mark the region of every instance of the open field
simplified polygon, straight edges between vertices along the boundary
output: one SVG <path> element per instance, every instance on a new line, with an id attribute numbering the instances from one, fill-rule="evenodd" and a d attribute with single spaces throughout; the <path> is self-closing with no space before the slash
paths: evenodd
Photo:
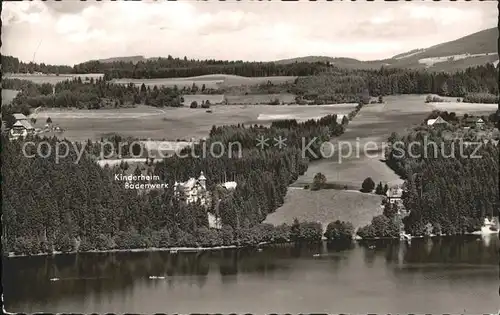
<path id="1" fill-rule="evenodd" d="M 200 106 L 202 103 L 202 101 L 207 101 L 207 100 L 212 104 L 221 104 L 224 100 L 224 95 L 222 94 L 211 95 L 207 94 L 199 94 L 195 95 L 183 95 L 184 100 L 183 104 L 184 106 L 188 106 L 194 101 L 196 101 Z"/>
<path id="2" fill-rule="evenodd" d="M 384 150 L 383 145 L 392 132 L 400 133 L 422 122 L 434 108 L 425 102 L 426 95 L 403 95 L 399 96 L 386 96 L 384 104 L 370 104 L 365 106 L 348 126 L 344 134 L 331 140 L 329 145 L 325 147 L 325 159 L 310 163 L 309 167 L 306 173 L 298 179 L 294 185 L 298 186 L 311 183 L 315 174 L 321 172 L 326 176 L 327 182 L 351 186 L 360 187 L 363 180 L 367 177 L 371 177 L 377 183 L 381 181 L 390 185 L 401 184 L 402 180 L 390 169 L 384 164 Z M 331 147 L 334 151 L 332 154 Z"/>
<path id="3" fill-rule="evenodd" d="M 229 104 L 237 104 L 235 105 L 244 104 L 267 104 L 277 99 L 279 100 L 280 104 L 283 102 L 286 104 L 295 103 L 295 99 L 296 95 L 288 93 L 282 93 L 280 94 L 259 94 L 237 95 L 227 95 L 225 96 Z"/>
<path id="4" fill-rule="evenodd" d="M 276 225 L 284 223 L 292 224 L 295 217 L 300 221 L 312 221 L 321 223 L 325 230 L 328 223 L 337 220 L 350 221 L 356 229 L 369 223 L 373 217 L 382 213 L 381 204 L 382 197 L 377 195 L 360 193 L 360 192 L 336 190 L 325 190 L 313 191 L 297 188 L 289 188 L 286 196 L 284 205 L 271 214 L 269 214 L 264 222 Z"/>
<path id="5" fill-rule="evenodd" d="M 40 74 L 42 75 L 18 74 L 4 74 L 2 78 L 15 79 L 28 80 L 33 82 L 37 84 L 47 83 L 54 84 L 75 78 L 80 76 L 83 80 L 86 78 L 98 78 L 103 77 L 103 74 L 74 74 L 46 75 Z"/>
<path id="6" fill-rule="evenodd" d="M 12 101 L 20 91 L 7 89 L 2 89 L 1 93 L 2 101 L 2 105 L 10 104 Z"/>
<path id="7" fill-rule="evenodd" d="M 160 109 L 147 106 L 140 106 L 133 108 L 94 110 L 58 110 L 54 109 L 39 112 L 37 116 L 37 122 L 35 127 L 42 128 L 47 117 L 51 117 L 53 124 L 59 126 L 65 130 L 59 137 L 64 137 L 73 141 L 81 141 L 89 139 L 96 140 L 113 133 L 142 139 L 171 140 L 184 139 L 188 140 L 192 138 L 199 139 L 207 137 L 213 125 L 217 126 L 243 123 L 247 125 L 252 124 L 270 124 L 272 120 L 259 120 L 259 115 L 286 115 L 291 118 L 298 117 L 302 119 L 316 118 L 330 114 L 346 114 L 355 106 L 351 104 L 340 104 L 336 106 L 292 105 L 287 106 L 259 105 L 231 106 L 220 105 L 212 106 L 212 113 L 207 113 L 204 109 L 176 108 L 164 108 Z"/>
<path id="8" fill-rule="evenodd" d="M 112 83 L 123 84 L 133 83 L 137 85 L 142 85 L 143 83 L 147 86 L 151 86 L 155 85 L 172 87 L 176 85 L 180 88 L 185 87 L 183 86 L 189 87 L 193 85 L 193 83 L 200 87 L 204 84 L 206 88 L 214 88 L 235 86 L 248 85 L 254 85 L 266 83 L 270 81 L 274 84 L 278 84 L 288 82 L 292 82 L 298 77 L 286 76 L 264 77 L 246 77 L 234 75 L 217 74 L 207 75 L 182 78 L 170 78 L 148 79 L 131 79 L 127 78 L 119 79 L 113 79 Z"/>
<path id="9" fill-rule="evenodd" d="M 460 115 L 466 114 L 483 115 L 487 115 L 496 112 L 498 108 L 498 104 L 469 103 L 457 102 L 455 98 L 455 101 L 435 103 L 429 103 L 429 105 L 438 110 L 443 111 L 454 112 Z"/>

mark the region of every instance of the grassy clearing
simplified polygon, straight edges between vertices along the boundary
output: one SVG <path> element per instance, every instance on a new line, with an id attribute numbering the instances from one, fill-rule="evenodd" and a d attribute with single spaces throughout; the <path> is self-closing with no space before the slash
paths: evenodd
<path id="1" fill-rule="evenodd" d="M 84 80 L 87 78 L 96 78 L 103 77 L 103 74 L 72 74 L 50 75 L 38 75 L 16 74 L 8 74 L 3 76 L 3 78 L 16 79 L 27 80 L 37 84 L 41 84 L 46 83 L 54 84 L 75 78 L 80 76 Z"/>
<path id="2" fill-rule="evenodd" d="M 284 205 L 271 214 L 266 218 L 265 223 L 270 223 L 276 225 L 284 223 L 291 224 L 296 217 L 299 221 L 313 221 L 321 223 L 325 230 L 328 223 L 337 220 L 348 221 L 352 223 L 355 228 L 368 224 L 374 216 L 382 213 L 380 206 L 382 197 L 374 194 L 364 194 L 359 192 L 335 190 L 327 190 L 313 191 L 296 188 L 290 188 L 286 196 Z"/>
<path id="3" fill-rule="evenodd" d="M 392 132 L 400 133 L 413 126 L 421 123 L 434 108 L 425 102 L 425 95 L 406 95 L 402 96 L 387 96 L 384 104 L 370 104 L 364 107 L 353 121 L 349 123 L 346 132 L 338 138 L 332 139 L 330 147 L 334 149 L 332 155 L 330 150 L 325 150 L 327 158 L 310 164 L 306 173 L 298 179 L 295 185 L 310 184 L 315 174 L 321 171 L 326 177 L 328 182 L 356 187 L 360 187 L 363 180 L 367 177 L 371 177 L 376 182 L 382 181 L 392 185 L 399 184 L 403 181 L 391 170 L 384 164 L 384 143 Z"/>
<path id="4" fill-rule="evenodd" d="M 283 93 L 281 94 L 260 94 L 238 95 L 227 95 L 225 96 L 229 104 L 234 104 L 238 105 L 243 104 L 268 104 L 274 100 L 278 99 L 280 103 L 290 104 L 291 103 L 295 103 L 295 94 Z"/>
<path id="5" fill-rule="evenodd" d="M 7 89 L 2 89 L 1 94 L 2 99 L 2 103 L 0 104 L 5 105 L 10 104 L 12 101 L 20 91 Z"/>
<path id="6" fill-rule="evenodd" d="M 35 127 L 42 128 L 48 116 L 52 118 L 54 124 L 59 126 L 65 130 L 59 137 L 64 137 L 73 141 L 81 141 L 89 139 L 97 140 L 112 133 L 143 139 L 170 140 L 200 138 L 207 137 L 213 125 L 226 125 L 242 123 L 247 125 L 252 124 L 270 124 L 271 120 L 262 121 L 258 119 L 261 114 L 274 115 L 292 115 L 289 117 L 318 117 L 330 114 L 346 114 L 352 109 L 353 105 L 326 106 L 306 106 L 294 105 L 288 106 L 256 105 L 234 106 L 216 105 L 211 107 L 213 113 L 207 113 L 204 109 L 176 108 L 164 108 L 160 109 L 146 106 L 140 106 L 133 108 L 97 110 L 59 110 L 53 109 L 41 112 L 37 116 L 37 122 Z"/>
<path id="7" fill-rule="evenodd" d="M 265 77 L 246 77 L 234 75 L 216 74 L 182 78 L 171 78 L 149 79 L 129 79 L 125 78 L 112 80 L 113 83 L 124 84 L 133 83 L 137 85 L 145 84 L 147 86 L 151 86 L 155 85 L 160 86 L 172 86 L 176 85 L 180 88 L 185 87 L 183 86 L 190 87 L 194 84 L 201 87 L 204 83 L 207 88 L 214 88 L 235 86 L 248 85 L 254 85 L 266 83 L 270 81 L 274 84 L 279 84 L 287 82 L 292 82 L 298 77 L 287 76 Z"/>
<path id="8" fill-rule="evenodd" d="M 216 95 L 203 94 L 200 94 L 196 95 L 185 95 L 183 96 L 184 100 L 183 104 L 184 106 L 188 106 L 194 101 L 196 101 L 200 106 L 202 103 L 202 101 L 207 101 L 207 100 L 212 104 L 219 104 L 223 103 L 224 99 L 224 95 L 220 94 Z"/>
<path id="9" fill-rule="evenodd" d="M 472 114 L 477 115 L 490 114 L 494 112 L 498 109 L 498 104 L 471 103 L 456 102 L 456 99 L 453 101 L 438 103 L 429 103 L 434 109 L 442 111 L 454 112 L 461 115 L 466 114 Z"/>

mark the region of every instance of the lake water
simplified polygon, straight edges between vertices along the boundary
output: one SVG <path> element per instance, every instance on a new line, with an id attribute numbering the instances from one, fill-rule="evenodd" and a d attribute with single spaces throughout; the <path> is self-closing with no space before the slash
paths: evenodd
<path id="1" fill-rule="evenodd" d="M 376 313 L 489 314 L 498 312 L 500 305 L 498 292 L 499 278 L 498 239 L 495 234 L 488 239 L 472 237 L 462 238 L 445 238 L 430 240 L 413 240 L 411 245 L 398 242 L 377 242 L 374 249 L 356 243 L 349 249 L 328 249 L 326 244 L 303 248 L 289 246 L 264 248 L 261 252 L 252 249 L 176 254 L 160 252 L 59 255 L 51 257 L 11 258 L 4 261 L 3 280 L 5 308 L 12 312 L 27 312 L 138 313 L 251 313 L 256 314 L 279 313 Z M 155 276 L 166 278 L 150 279 Z M 60 278 L 56 282 L 50 278 Z"/>

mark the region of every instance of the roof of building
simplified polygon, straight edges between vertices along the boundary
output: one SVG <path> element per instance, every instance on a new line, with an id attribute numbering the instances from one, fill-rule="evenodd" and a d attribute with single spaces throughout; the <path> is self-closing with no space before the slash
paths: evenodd
<path id="1" fill-rule="evenodd" d="M 205 178 L 203 171 L 201 171 L 200 174 L 199 178 L 197 179 L 202 180 L 206 180 L 206 176 Z"/>
<path id="2" fill-rule="evenodd" d="M 24 114 L 18 113 L 14 114 L 13 115 L 16 120 L 27 120 L 27 118 Z"/>
<path id="3" fill-rule="evenodd" d="M 391 188 L 387 191 L 386 196 L 390 198 L 398 198 L 402 197 L 403 191 L 403 189 L 399 187 L 395 187 Z"/>
<path id="4" fill-rule="evenodd" d="M 237 187 L 237 183 L 234 181 L 228 181 L 230 182 L 226 182 L 222 184 L 222 186 L 229 190 L 231 189 L 235 189 Z"/>
<path id="5" fill-rule="evenodd" d="M 428 119 L 427 121 L 427 125 L 442 124 L 447 124 L 448 122 L 441 117 L 439 116 L 435 119 Z"/>
<path id="6" fill-rule="evenodd" d="M 22 124 L 24 128 L 29 129 L 34 129 L 34 127 L 26 120 L 19 120 L 18 122 Z"/>

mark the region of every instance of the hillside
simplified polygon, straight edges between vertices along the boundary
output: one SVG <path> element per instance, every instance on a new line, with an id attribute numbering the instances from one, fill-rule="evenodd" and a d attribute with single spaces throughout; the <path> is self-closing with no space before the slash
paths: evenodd
<path id="1" fill-rule="evenodd" d="M 428 68 L 432 70 L 443 71 L 458 70 L 473 66 L 489 63 L 498 63 L 498 41 L 499 33 L 497 28 L 491 28 L 451 41 L 440 44 L 427 48 L 414 49 L 410 51 L 396 55 L 388 59 L 383 60 L 363 61 L 351 58 L 337 58 L 325 56 L 308 56 L 275 61 L 279 64 L 286 64 L 298 62 L 329 62 L 333 65 L 343 68 L 348 68 L 367 69 L 380 68 L 381 66 L 403 68 Z"/>
<path id="2" fill-rule="evenodd" d="M 102 59 L 96 60 L 102 63 L 122 62 L 131 62 L 135 64 L 135 63 L 148 60 L 143 56 L 128 56 L 124 57 L 117 57 Z"/>

